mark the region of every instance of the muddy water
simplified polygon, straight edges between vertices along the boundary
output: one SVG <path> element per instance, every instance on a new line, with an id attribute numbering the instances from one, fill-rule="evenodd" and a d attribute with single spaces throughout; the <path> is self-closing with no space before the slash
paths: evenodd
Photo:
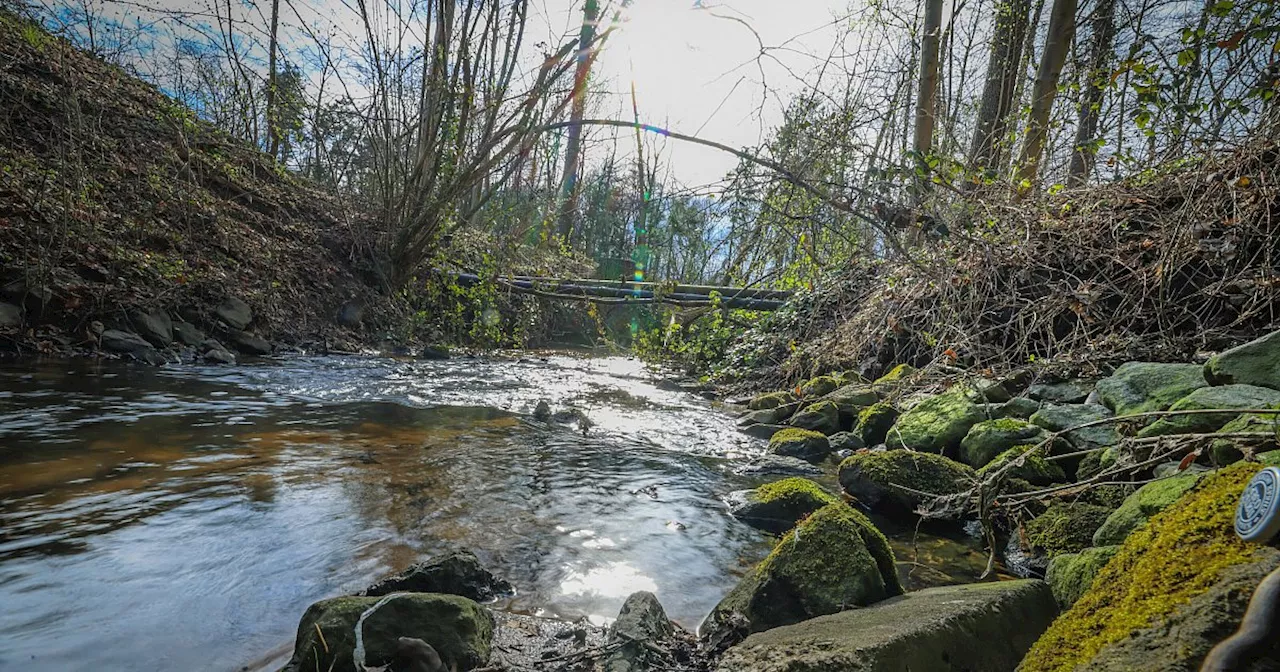
<path id="1" fill-rule="evenodd" d="M 660 389 L 638 363 L 624 359 L 555 355 L 535 360 L 479 359 L 428 363 L 377 358 L 302 358 L 234 368 L 151 368 L 110 363 L 70 362 L 0 366 L 0 670 L 229 670 L 258 665 L 288 648 L 299 616 L 312 601 L 354 590 L 451 544 L 467 546 L 518 587 L 519 595 L 494 607 L 527 613 L 607 621 L 633 590 L 654 590 L 673 618 L 692 629 L 747 568 L 769 551 L 769 538 L 729 518 L 719 497 L 757 482 L 735 475 L 734 468 L 764 444 L 737 433 L 728 412 L 692 395 Z M 985 558 L 960 542 L 891 531 L 909 584 L 922 585 L 970 580 Z M 596 423 L 585 438 L 577 429 L 536 423 L 526 415 L 544 397 L 555 407 L 579 407 Z"/>

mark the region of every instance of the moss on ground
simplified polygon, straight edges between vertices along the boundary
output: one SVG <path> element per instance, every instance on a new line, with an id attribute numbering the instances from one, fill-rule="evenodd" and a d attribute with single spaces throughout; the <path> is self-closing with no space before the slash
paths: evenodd
<path id="1" fill-rule="evenodd" d="M 828 504 L 841 502 L 838 498 L 824 490 L 819 485 L 808 479 L 797 477 L 791 477 L 761 486 L 755 490 L 756 496 L 761 503 L 771 503 L 794 500 L 800 502 L 807 501 Z"/>
<path id="2" fill-rule="evenodd" d="M 1240 540 L 1233 530 L 1234 513 L 1243 487 L 1261 467 L 1255 463 L 1240 462 L 1205 478 L 1196 488 L 1130 535 L 1117 555 L 1096 575 L 1094 586 L 1049 628 L 1027 655 L 1019 669 L 1025 672 L 1068 672 L 1087 665 L 1105 647 L 1126 638 L 1134 630 L 1149 627 L 1213 585 L 1225 569 L 1253 560 L 1257 548 Z"/>

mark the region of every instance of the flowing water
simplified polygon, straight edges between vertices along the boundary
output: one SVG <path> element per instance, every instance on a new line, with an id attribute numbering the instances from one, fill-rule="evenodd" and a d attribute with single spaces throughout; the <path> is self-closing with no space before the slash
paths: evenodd
<path id="1" fill-rule="evenodd" d="M 720 497 L 761 482 L 736 475 L 734 468 L 765 445 L 735 431 L 730 412 L 691 394 L 663 389 L 635 360 L 554 354 L 534 359 L 459 359 L 431 362 L 368 357 L 302 357 L 231 368 L 153 368 L 109 362 L 83 361 L 0 365 L 0 670 L 232 670 L 279 662 L 308 603 L 356 590 L 452 544 L 470 548 L 519 592 L 494 608 L 548 616 L 608 621 L 633 590 L 654 590 L 673 619 L 691 629 L 770 547 L 769 538 L 729 517 Z M 915 586 L 971 580 L 986 558 L 962 542 L 890 530 L 907 583 Z M 574 427 L 535 422 L 528 415 L 540 399 L 585 411 L 594 423 L 586 437 Z"/>

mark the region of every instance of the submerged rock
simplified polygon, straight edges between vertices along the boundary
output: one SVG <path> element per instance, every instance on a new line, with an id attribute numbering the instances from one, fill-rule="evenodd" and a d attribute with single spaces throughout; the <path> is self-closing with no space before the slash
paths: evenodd
<path id="1" fill-rule="evenodd" d="M 824 506 L 781 539 L 771 554 L 747 575 L 714 609 L 700 628 L 700 635 L 716 649 L 736 640 L 750 632 L 757 632 L 856 607 L 868 605 L 903 592 L 897 576 L 894 557 L 887 540 L 864 515 L 841 502 Z"/>
<path id="2" fill-rule="evenodd" d="M 383 579 L 361 592 L 366 596 L 380 596 L 395 592 L 436 593 L 457 595 L 478 601 L 487 601 L 502 595 L 509 595 L 515 591 L 510 583 L 497 577 L 480 563 L 477 557 L 467 549 L 454 549 L 422 563 L 418 563 L 395 575 Z"/>
<path id="3" fill-rule="evenodd" d="M 1234 384 L 1215 387 L 1200 388 L 1174 403 L 1169 411 L 1228 409 L 1264 409 L 1280 404 L 1280 391 L 1249 385 Z M 1173 434 L 1215 432 L 1241 414 L 1229 410 L 1223 413 L 1194 414 L 1164 417 L 1139 431 L 1139 437 L 1159 436 Z"/>
<path id="4" fill-rule="evenodd" d="M 726 652 L 716 668 L 718 672 L 812 672 L 969 670 L 987 672 L 1011 672 L 1042 631 L 1049 626 L 1057 612 L 1049 586 L 1035 579 L 929 588 L 862 608 L 825 616 L 755 634 Z"/>
<path id="5" fill-rule="evenodd" d="M 1009 418 L 979 422 L 971 428 L 960 444 L 959 456 L 962 461 L 976 468 L 983 467 L 1002 453 L 1016 446 L 1037 443 L 1045 434 L 1044 429 L 1025 421 Z"/>
<path id="6" fill-rule="evenodd" d="M 730 513 L 736 518 L 754 527 L 776 534 L 781 534 L 793 528 L 797 522 L 829 504 L 839 503 L 840 499 L 824 490 L 817 483 L 803 478 L 793 477 L 764 485 L 752 490 L 737 491 L 729 495 Z"/>
<path id="7" fill-rule="evenodd" d="M 737 475 L 748 476 L 774 475 L 793 476 L 818 475 L 822 473 L 821 469 L 808 462 L 798 458 L 767 453 L 757 456 L 748 462 L 736 466 L 733 470 Z"/>
<path id="8" fill-rule="evenodd" d="M 284 672 L 310 672 L 314 670 L 344 670 L 359 669 L 358 664 L 372 667 L 393 662 L 398 658 L 401 637 L 420 639 L 437 651 L 447 669 L 467 670 L 484 665 L 489 660 L 494 621 L 489 612 L 473 601 L 460 596 L 423 593 L 406 593 L 381 597 L 339 597 L 321 601 L 310 606 L 300 621 L 293 655 Z M 357 641 L 357 625 L 361 636 Z"/>
<path id="9" fill-rule="evenodd" d="M 1152 516 L 1166 508 L 1177 500 L 1197 483 L 1202 474 L 1192 472 L 1179 474 L 1147 483 L 1126 498 L 1119 508 L 1110 514 L 1100 528 L 1095 533 L 1092 540 L 1094 546 L 1106 546 L 1122 544 L 1131 532 L 1144 524 Z"/>
<path id="10" fill-rule="evenodd" d="M 1210 648 L 1237 629 L 1252 591 L 1266 574 L 1280 565 L 1280 550 L 1243 543 L 1233 529 L 1234 514 L 1244 485 L 1262 467 L 1243 461 L 1208 476 L 1184 496 L 1130 535 L 1117 554 L 1104 566 L 1082 597 L 1048 629 L 1032 648 L 1019 669 L 1025 672 L 1082 670 L 1125 671 L 1196 671 Z M 1249 669 L 1280 669 L 1274 648 Z"/>
<path id="11" fill-rule="evenodd" d="M 1120 546 L 1104 546 L 1084 549 L 1077 553 L 1061 554 L 1053 558 L 1049 563 L 1045 579 L 1050 586 L 1055 599 L 1061 608 L 1066 609 L 1076 602 L 1091 586 L 1094 579 L 1101 570 L 1119 550 Z"/>
<path id="12" fill-rule="evenodd" d="M 1118 415 L 1129 415 L 1139 413 L 1166 410 L 1178 400 L 1198 389 L 1208 386 L 1201 366 L 1192 364 L 1129 362 L 1120 367 L 1109 377 L 1098 382 L 1097 388 L 1101 402 Z"/>
<path id="13" fill-rule="evenodd" d="M 972 468 L 939 455 L 905 450 L 858 452 L 843 461 L 839 468 L 839 481 L 845 491 L 873 510 L 894 513 L 911 513 L 929 496 L 955 494 L 971 487 L 976 477 Z"/>
<path id="14" fill-rule="evenodd" d="M 820 432 L 805 429 L 789 428 L 772 435 L 768 450 L 772 454 L 788 457 L 794 457 L 815 463 L 821 461 L 832 451 L 827 437 Z"/>
<path id="15" fill-rule="evenodd" d="M 886 444 L 889 448 L 908 448 L 935 453 L 955 452 L 961 441 L 975 424 L 985 419 L 982 407 L 970 398 L 970 390 L 962 385 L 958 385 L 945 392 L 930 398 L 901 414 L 887 435 Z"/>
<path id="16" fill-rule="evenodd" d="M 1209 379 L 1215 384 L 1245 384 L 1280 389 L 1280 331 L 1276 331 L 1266 336 L 1223 352 L 1209 359 L 1203 369 L 1205 377 Z"/>

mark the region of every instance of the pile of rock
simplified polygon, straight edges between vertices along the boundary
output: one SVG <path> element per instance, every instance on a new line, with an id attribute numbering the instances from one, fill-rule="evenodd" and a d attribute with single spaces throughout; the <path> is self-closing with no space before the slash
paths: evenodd
<path id="1" fill-rule="evenodd" d="M 263 356 L 273 353 L 273 345 L 249 329 L 254 317 L 250 305 L 236 297 L 229 297 L 206 316 L 193 311 L 179 311 L 185 318 L 175 319 L 164 309 L 132 310 L 106 328 L 101 322 L 94 322 L 90 334 L 101 351 L 155 365 L 176 361 L 201 361 L 212 364 L 235 364 L 238 353 L 243 356 Z M 220 337 L 215 339 L 195 324 L 200 323 Z"/>

